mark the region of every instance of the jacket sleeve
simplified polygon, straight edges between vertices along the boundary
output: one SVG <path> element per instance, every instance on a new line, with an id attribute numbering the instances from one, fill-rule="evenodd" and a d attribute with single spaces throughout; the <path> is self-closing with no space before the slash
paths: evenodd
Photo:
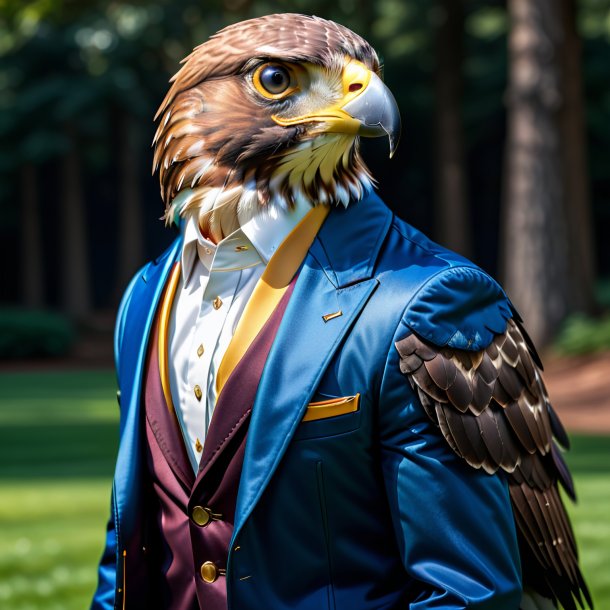
<path id="1" fill-rule="evenodd" d="M 91 610 L 111 610 L 115 607 L 116 587 L 117 549 L 117 538 L 115 526 L 114 509 L 114 499 L 112 496 L 111 501 L 111 515 L 107 525 L 107 529 L 105 546 L 99 566 L 98 571 L 98 584 L 91 606 Z"/>
<path id="2" fill-rule="evenodd" d="M 417 396 L 399 369 L 399 355 L 393 345 L 389 351 L 380 391 L 381 465 L 395 532 L 405 569 L 415 583 L 410 610 L 444 609 L 513 610 L 519 607 L 522 592 L 520 562 L 514 521 L 506 481 L 502 475 L 489 475 L 473 468 L 453 452 L 434 423 L 428 418 Z M 478 349 L 493 338 L 493 333 L 502 331 L 510 312 L 506 298 L 495 282 L 478 270 L 452 268 L 435 277 L 424 286 L 409 304 L 393 340 L 399 340 L 416 329 L 431 340 L 463 349 L 473 346 Z"/>
<path id="3" fill-rule="evenodd" d="M 98 585 L 91 606 L 91 610 L 110 610 L 114 608 L 117 589 L 116 577 L 118 556 L 116 515 L 113 492 L 111 499 L 111 508 L 106 530 L 105 546 L 98 569 Z M 133 278 L 125 292 L 119 307 L 115 326 L 114 341 L 114 353 L 118 387 L 117 397 L 120 405 L 120 393 L 121 381 L 118 377 L 120 358 L 126 315 L 131 297 L 133 286 L 141 274 L 140 270 Z"/>

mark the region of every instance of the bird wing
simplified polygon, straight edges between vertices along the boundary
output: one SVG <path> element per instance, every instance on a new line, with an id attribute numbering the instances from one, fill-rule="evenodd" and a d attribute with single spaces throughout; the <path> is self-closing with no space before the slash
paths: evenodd
<path id="1" fill-rule="evenodd" d="M 593 608 L 590 595 L 579 568 L 577 551 L 572 528 L 557 487 L 560 482 L 571 498 L 575 499 L 573 482 L 558 445 L 568 448 L 568 438 L 550 403 L 541 375 L 542 364 L 517 314 L 513 311 L 514 317 L 508 320 L 505 332 L 496 334 L 486 349 L 475 351 L 438 346 L 413 332 L 395 343 L 400 359 L 400 368 L 416 392 L 427 415 L 436 424 L 453 451 L 474 468 L 483 468 L 489 475 L 503 470 L 507 479 L 517 528 L 525 586 L 530 586 L 540 593 L 560 602 L 566 610 L 584 607 L 584 600 Z"/>

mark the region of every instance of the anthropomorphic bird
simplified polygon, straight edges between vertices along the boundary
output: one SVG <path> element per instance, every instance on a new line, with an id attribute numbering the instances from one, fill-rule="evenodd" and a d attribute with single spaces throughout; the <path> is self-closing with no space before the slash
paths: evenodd
<path id="1" fill-rule="evenodd" d="M 154 167 L 159 173 L 166 223 L 180 225 L 180 235 L 165 254 L 143 268 L 129 285 L 119 311 L 115 343 L 121 407 L 121 432 L 107 541 L 92 609 L 287 610 L 410 608 L 414 610 L 471 608 L 500 610 L 593 607 L 579 567 L 574 536 L 557 487 L 574 497 L 573 485 L 559 447 L 568 448 L 568 438 L 550 404 L 541 376 L 541 363 L 516 311 L 496 282 L 469 261 L 441 247 L 393 215 L 373 191 L 373 181 L 359 153 L 359 137 L 388 136 L 391 155 L 399 142 L 400 119 L 394 98 L 381 79 L 379 60 L 371 45 L 345 27 L 317 17 L 282 13 L 235 24 L 217 33 L 186 58 L 157 114 Z"/>

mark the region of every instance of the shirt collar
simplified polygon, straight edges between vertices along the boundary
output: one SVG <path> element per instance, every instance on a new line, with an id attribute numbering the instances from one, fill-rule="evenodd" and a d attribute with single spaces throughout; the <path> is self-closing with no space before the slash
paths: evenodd
<path id="1" fill-rule="evenodd" d="M 285 210 L 276 205 L 269 205 L 243 224 L 242 227 L 216 244 L 202 236 L 194 216 L 190 216 L 184 225 L 184 234 L 181 260 L 183 281 L 186 285 L 193 271 L 198 257 L 208 272 L 248 268 L 260 263 L 266 265 L 282 242 L 311 209 L 311 205 L 303 198 L 298 197 L 294 209 Z"/>
<path id="2" fill-rule="evenodd" d="M 266 265 L 282 242 L 311 209 L 311 204 L 299 196 L 296 201 L 293 209 L 287 210 L 272 204 L 266 207 L 242 225 L 242 230 L 258 252 L 265 265 Z"/>

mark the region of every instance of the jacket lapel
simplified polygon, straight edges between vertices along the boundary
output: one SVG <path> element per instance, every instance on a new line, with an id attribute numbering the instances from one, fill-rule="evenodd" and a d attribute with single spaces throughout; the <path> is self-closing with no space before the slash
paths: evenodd
<path id="1" fill-rule="evenodd" d="M 326 220 L 305 261 L 264 369 L 252 413 L 237 503 L 234 539 L 252 511 L 277 467 L 329 362 L 379 282 L 371 277 L 376 259 L 392 219 L 392 214 L 375 195 L 371 194 L 364 200 L 348 210 L 334 209 Z"/>
<path id="2" fill-rule="evenodd" d="M 262 371 L 288 302 L 295 284 L 294 279 L 284 292 L 280 301 L 244 355 L 231 373 L 217 402 L 205 441 L 198 474 L 195 485 L 200 485 L 203 479 L 211 469 L 239 431 L 242 425 L 247 425 L 256 394 Z"/>
<path id="3" fill-rule="evenodd" d="M 115 345 L 118 356 L 118 375 L 121 391 L 121 440 L 117 461 L 114 484 L 114 496 L 118 511 L 122 518 L 120 526 L 125 532 L 133 532 L 136 526 L 135 519 L 139 510 L 126 510 L 126 506 L 140 497 L 132 492 L 139 482 L 138 476 L 142 469 L 142 448 L 143 436 L 140 429 L 141 420 L 141 394 L 148 342 L 158 303 L 171 268 L 180 253 L 181 240 L 177 238 L 164 255 L 144 268 L 141 274 L 136 276 L 127 292 L 119 311 L 119 325 L 116 332 Z"/>

